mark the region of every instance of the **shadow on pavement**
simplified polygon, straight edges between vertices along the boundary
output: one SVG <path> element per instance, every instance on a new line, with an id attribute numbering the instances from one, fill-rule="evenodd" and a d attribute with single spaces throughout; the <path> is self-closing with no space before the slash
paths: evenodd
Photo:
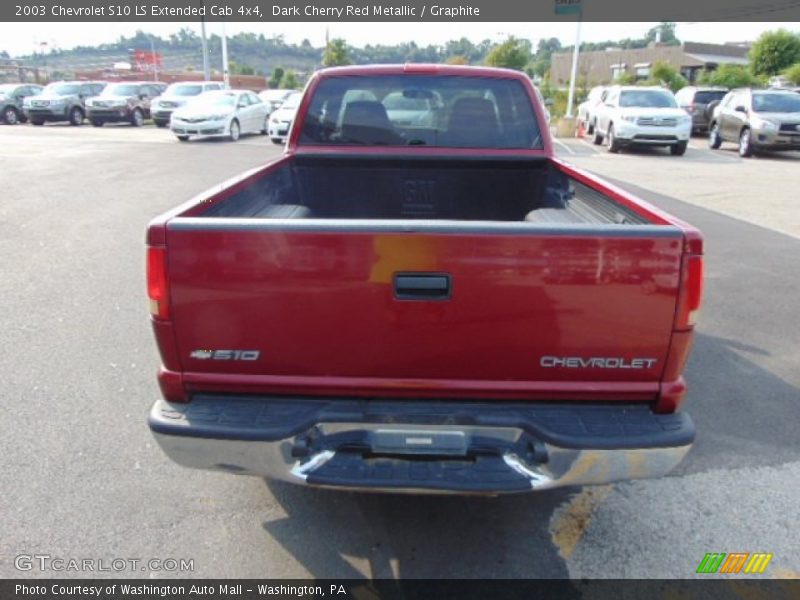
<path id="1" fill-rule="evenodd" d="M 694 419 L 697 430 L 697 439 L 690 455 L 675 473 L 684 474 L 714 469 L 776 465 L 797 459 L 799 447 L 797 429 L 800 418 L 800 389 L 757 364 L 753 360 L 771 355 L 767 350 L 737 341 L 700 333 L 696 336 L 695 345 L 686 374 L 690 389 L 685 408 Z"/>
<path id="2" fill-rule="evenodd" d="M 567 577 L 566 567 L 551 542 L 548 527 L 552 513 L 569 495 L 570 489 L 513 496 L 487 497 L 368 494 L 306 488 L 270 480 L 266 486 L 289 516 L 264 523 L 263 528 L 315 577 L 322 578 L 508 578 Z"/>

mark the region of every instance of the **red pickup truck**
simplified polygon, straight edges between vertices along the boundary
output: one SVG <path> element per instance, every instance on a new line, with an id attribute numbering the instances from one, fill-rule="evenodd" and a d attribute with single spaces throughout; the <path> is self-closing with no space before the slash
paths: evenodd
<path id="1" fill-rule="evenodd" d="M 161 448 L 178 464 L 333 488 L 497 494 L 665 475 L 683 459 L 695 437 L 693 422 L 680 408 L 685 392 L 684 371 L 702 294 L 703 244 L 699 231 L 633 196 L 554 157 L 543 108 L 529 79 L 519 72 L 499 69 L 430 65 L 333 68 L 314 73 L 307 87 L 283 156 L 220 185 L 152 221 L 147 232 L 147 273 L 152 323 L 163 364 L 158 376 L 163 397 L 153 406 L 148 423 Z"/>

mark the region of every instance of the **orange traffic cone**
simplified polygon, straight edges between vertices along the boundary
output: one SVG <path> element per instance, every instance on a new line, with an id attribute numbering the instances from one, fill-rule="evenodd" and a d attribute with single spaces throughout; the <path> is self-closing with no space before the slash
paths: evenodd
<path id="1" fill-rule="evenodd" d="M 576 133 L 576 138 L 584 138 L 585 136 L 585 130 L 583 121 L 580 118 L 578 121 L 578 127 Z"/>

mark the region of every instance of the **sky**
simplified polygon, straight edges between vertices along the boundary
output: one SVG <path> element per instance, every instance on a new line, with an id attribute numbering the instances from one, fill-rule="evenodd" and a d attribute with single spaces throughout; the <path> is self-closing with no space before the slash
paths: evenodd
<path id="1" fill-rule="evenodd" d="M 576 31 L 575 22 L 519 23 L 459 23 L 448 26 L 437 23 L 231 23 L 226 24 L 227 33 L 231 35 L 240 32 L 262 33 L 267 37 L 282 34 L 288 43 L 298 43 L 307 37 L 316 48 L 324 45 L 326 27 L 330 30 L 330 37 L 344 37 L 350 45 L 361 47 L 367 44 L 392 44 L 413 41 L 420 45 L 441 44 L 451 39 L 466 37 L 475 43 L 484 39 L 501 40 L 510 35 L 532 40 L 534 44 L 543 37 L 558 37 L 566 46 L 574 43 Z M 68 49 L 77 45 L 94 45 L 113 42 L 123 35 L 132 36 L 138 28 L 163 38 L 185 26 L 200 32 L 200 23 L 0 23 L 0 48 L 13 56 L 24 55 L 38 51 L 42 42 L 53 48 Z M 677 34 L 681 40 L 716 43 L 753 40 L 765 31 L 782 27 L 800 32 L 800 23 L 716 23 L 678 23 Z M 582 41 L 595 42 L 641 36 L 658 23 L 608 23 L 584 22 L 581 34 Z M 221 34 L 221 23 L 208 23 L 206 32 Z"/>

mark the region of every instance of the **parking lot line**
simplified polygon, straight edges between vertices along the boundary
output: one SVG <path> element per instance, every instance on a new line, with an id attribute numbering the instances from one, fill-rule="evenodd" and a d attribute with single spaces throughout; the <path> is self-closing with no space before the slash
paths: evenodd
<path id="1" fill-rule="evenodd" d="M 557 138 L 553 138 L 554 142 L 560 147 L 564 149 L 570 154 L 574 155 L 577 153 L 573 150 L 566 144 Z"/>

